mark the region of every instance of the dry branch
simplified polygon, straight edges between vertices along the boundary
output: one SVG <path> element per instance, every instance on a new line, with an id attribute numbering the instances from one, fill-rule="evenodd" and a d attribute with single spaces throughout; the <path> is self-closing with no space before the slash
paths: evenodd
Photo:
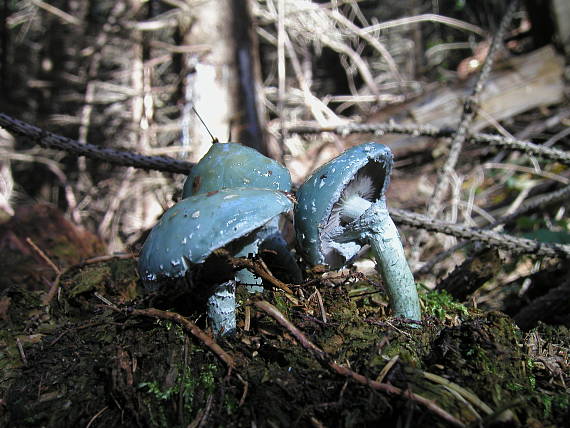
<path id="1" fill-rule="evenodd" d="M 168 172 L 184 174 L 188 174 L 193 164 L 166 157 L 156 156 L 146 156 L 130 152 L 107 148 L 103 148 L 90 144 L 82 144 L 78 141 L 49 132 L 0 112 L 0 125 L 8 131 L 20 136 L 28 138 L 33 142 L 45 148 L 62 150 L 75 156 L 85 156 L 94 159 L 122 166 L 130 166 L 143 169 L 152 170 L 158 170 Z"/>
<path id="2" fill-rule="evenodd" d="M 81 21 L 75 17 L 69 14 L 54 6 L 40 0 L 32 0 L 32 3 L 36 6 L 60 18 L 62 22 L 72 25 L 77 26 L 81 26 Z"/>
<path id="3" fill-rule="evenodd" d="M 422 215 L 399 209 L 391 209 L 390 212 L 395 222 L 409 226 L 418 228 L 433 232 L 442 233 L 468 240 L 478 241 L 488 246 L 500 248 L 507 250 L 515 254 L 526 254 L 540 256 L 559 258 L 570 258 L 570 245 L 546 243 L 523 238 L 518 238 L 508 234 L 454 224 L 438 220 Z"/>
<path id="4" fill-rule="evenodd" d="M 568 199 L 570 196 L 570 186 L 566 186 L 562 188 L 536 197 L 523 203 L 520 208 L 510 214 L 500 218 L 489 224 L 484 226 L 483 229 L 493 229 L 498 228 L 503 225 L 508 224 L 527 213 L 540 208 L 546 207 L 552 204 Z M 419 269 L 414 272 L 414 275 L 418 275 L 425 274 L 431 271 L 434 266 L 455 252 L 465 248 L 470 242 L 464 241 L 434 256 Z"/>
<path id="5" fill-rule="evenodd" d="M 439 23 L 462 30 L 472 32 L 482 37 L 486 37 L 489 35 L 483 29 L 475 25 L 456 19 L 431 13 L 396 19 L 375 24 L 368 27 L 362 30 L 369 33 L 381 31 L 397 27 L 399 26 L 410 25 L 423 22 L 435 22 Z"/>
<path id="6" fill-rule="evenodd" d="M 274 277 L 273 275 L 265 265 L 261 259 L 255 260 L 245 258 L 233 257 L 229 252 L 224 249 L 214 250 L 214 254 L 224 257 L 228 263 L 229 263 L 235 268 L 243 268 L 251 271 L 270 284 L 277 288 L 290 294 L 294 294 L 293 293 L 289 285 Z"/>
<path id="7" fill-rule="evenodd" d="M 431 125 L 422 125 L 400 124 L 391 121 L 383 123 L 353 124 L 336 126 L 298 125 L 287 128 L 287 132 L 291 134 L 316 134 L 329 132 L 344 136 L 351 134 L 375 134 L 381 136 L 385 134 L 399 134 L 415 136 L 421 136 L 433 138 L 450 138 L 457 132 L 456 129 L 447 127 L 439 127 Z M 531 155 L 562 163 L 566 165 L 570 165 L 570 153 L 562 150 L 550 148 L 527 141 L 518 140 L 518 139 L 485 133 L 472 133 L 467 136 L 467 141 L 482 145 L 489 145 L 511 150 L 521 151 Z"/>
<path id="8" fill-rule="evenodd" d="M 510 23 L 514 13 L 519 4 L 518 0 L 512 0 L 507 12 L 503 18 L 499 29 L 493 38 L 490 49 L 471 95 L 465 102 L 463 108 L 462 117 L 458 129 L 453 138 L 448 156 L 444 165 L 438 174 L 438 179 L 428 205 L 427 214 L 430 217 L 434 217 L 439 212 L 448 187 L 450 176 L 456 165 L 470 126 L 476 114 L 480 95 L 483 88 L 489 76 L 493 62 L 495 54 L 503 40 L 507 27 Z"/>
<path id="9" fill-rule="evenodd" d="M 0 113 L 0 125 L 12 132 L 31 139 L 43 147 L 63 150 L 78 156 L 85 156 L 119 165 L 148 169 L 187 174 L 193 164 L 164 157 L 155 157 L 139 155 L 134 153 L 109 149 L 105 149 L 89 144 L 81 144 L 76 141 L 48 132 L 2 113 Z M 569 258 L 570 254 L 570 246 L 566 245 L 549 244 L 478 229 L 471 229 L 467 227 L 434 220 L 424 216 L 401 210 L 391 210 L 395 218 L 400 223 L 428 230 L 447 234 L 465 239 L 481 241 L 488 245 L 506 249 L 515 253 L 532 254 L 540 256 Z"/>

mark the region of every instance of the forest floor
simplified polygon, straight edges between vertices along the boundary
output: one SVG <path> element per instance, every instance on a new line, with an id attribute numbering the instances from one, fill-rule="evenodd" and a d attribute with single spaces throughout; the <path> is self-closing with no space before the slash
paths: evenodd
<path id="1" fill-rule="evenodd" d="M 503 426 L 564 427 L 570 419 L 569 368 L 570 333 L 567 328 L 542 325 L 524 334 L 507 315 L 456 303 L 447 294 L 419 289 L 424 316 L 420 329 L 387 315 L 387 302 L 379 278 L 354 272 L 309 272 L 308 279 L 290 294 L 273 289 L 254 297 L 238 287 L 238 333 L 218 341 L 219 348 L 210 339 L 194 334 L 200 328 L 207 332 L 203 313 L 189 294 L 143 296 L 134 258 L 127 255 L 88 259 L 102 250 L 94 236 L 76 231 L 53 207 L 38 206 L 19 216 L 19 223 L 1 231 L 0 364 L 0 427 L 84 427 L 313 426 L 318 427 L 403 426 Z M 26 245 L 20 236 L 35 236 Z M 184 315 L 188 323 L 172 313 Z"/>
<path id="2" fill-rule="evenodd" d="M 268 114 L 266 151 L 288 168 L 298 186 L 313 169 L 350 147 L 373 139 L 392 147 L 396 161 L 388 196 L 389 206 L 419 213 L 449 192 L 447 204 L 430 217 L 470 230 L 502 226 L 506 237 L 535 239 L 533 247 L 521 255 L 516 243 L 503 254 L 479 253 L 476 246 L 454 247 L 469 237 L 421 231 L 422 239 L 401 228 L 413 269 L 429 266 L 416 277 L 423 315 L 420 327 L 392 317 L 380 278 L 371 271 L 307 272 L 301 284 L 288 284 L 288 293 L 265 281 L 266 292 L 253 296 L 238 286 L 237 333 L 213 341 L 200 300 L 185 286 L 162 294 L 145 294 L 136 270 L 136 255 L 149 226 L 179 195 L 184 176 L 172 174 L 173 169 L 109 162 L 109 152 L 131 150 L 121 158 L 133 162 L 134 154 L 171 155 L 188 166 L 189 141 L 210 143 L 193 110 L 211 124 L 221 113 L 222 101 L 206 89 L 202 98 L 216 110 L 211 113 L 196 103 L 197 72 L 209 48 L 191 35 L 197 8 L 182 2 L 58 2 L 51 2 L 3 2 L 4 42 L 1 58 L 4 81 L 0 110 L 42 128 L 32 135 L 0 133 L 0 427 L 304 427 L 444 427 L 449 426 L 570 427 L 570 282 L 568 256 L 553 263 L 535 252 L 543 243 L 570 244 L 568 193 L 570 188 L 568 62 L 554 46 L 533 42 L 534 16 L 500 2 L 390 2 L 391 8 L 377 2 L 253 2 L 260 37 L 261 75 L 255 85 Z M 242 103 L 229 123 L 213 133 L 223 141 L 233 128 L 246 129 Z M 105 155 L 76 161 L 67 139 L 49 134 L 47 130 L 72 139 L 78 152 Z M 187 137 L 187 124 L 198 125 L 204 137 Z M 410 14 L 420 14 L 422 26 L 402 23 Z M 463 261 L 478 260 L 473 277 Z M 453 16 L 453 27 L 433 18 Z M 272 3 L 300 7 L 290 13 Z M 221 39 L 218 31 L 209 31 L 216 46 Z M 456 26 L 459 18 L 481 24 Z M 115 249 L 128 249 L 131 254 L 109 255 Z M 375 29 L 374 21 L 394 28 Z M 292 282 L 273 268 L 280 281 Z M 290 221 L 287 237 L 295 240 Z"/>

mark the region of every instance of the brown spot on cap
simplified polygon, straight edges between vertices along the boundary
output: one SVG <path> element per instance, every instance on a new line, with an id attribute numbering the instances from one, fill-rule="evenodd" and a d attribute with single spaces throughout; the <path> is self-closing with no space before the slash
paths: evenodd
<path id="1" fill-rule="evenodd" d="M 196 176 L 193 181 L 192 186 L 192 190 L 193 194 L 195 194 L 199 191 L 201 183 L 201 178 L 200 176 Z"/>

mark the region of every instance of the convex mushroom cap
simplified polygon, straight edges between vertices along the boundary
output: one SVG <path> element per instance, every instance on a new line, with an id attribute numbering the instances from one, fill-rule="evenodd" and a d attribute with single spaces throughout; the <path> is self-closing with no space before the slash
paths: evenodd
<path id="1" fill-rule="evenodd" d="M 209 150 L 204 156 L 192 169 L 185 182 L 183 190 L 183 198 L 197 194 L 206 193 L 226 188 L 234 188 L 243 187 L 279 190 L 287 192 L 291 190 L 291 178 L 288 170 L 277 162 L 263 155 L 256 150 L 238 143 L 216 143 L 211 146 Z"/>
<path id="2" fill-rule="evenodd" d="M 238 143 L 214 143 L 205 155 L 192 169 L 185 182 L 182 198 L 227 188 L 245 187 L 278 190 L 287 192 L 291 190 L 292 183 L 289 171 L 276 161 L 263 155 L 256 150 Z M 279 255 L 280 263 L 285 269 L 293 282 L 301 282 L 302 274 L 279 229 L 279 218 L 276 217 L 259 231 L 260 238 L 259 242 L 263 248 Z M 245 269 L 236 273 L 236 278 L 239 282 L 248 284 L 247 289 L 251 292 L 258 292 L 262 291 L 260 278 L 256 278 L 252 273 Z M 255 241 L 240 254 L 235 256 L 246 256 L 251 253 L 256 255 L 259 249 Z"/>
<path id="3" fill-rule="evenodd" d="M 216 249 L 230 245 L 234 253 L 239 254 L 258 248 L 261 232 L 265 225 L 281 214 L 292 209 L 292 203 L 286 195 L 279 191 L 264 189 L 234 188 L 192 196 L 182 200 L 167 211 L 150 233 L 140 253 L 138 271 L 147 289 L 154 289 L 171 280 L 183 277 L 194 264 L 202 263 Z M 233 279 L 204 290 L 208 295 L 207 310 L 214 334 L 229 334 L 236 329 L 235 306 L 235 283 Z"/>
<path id="4" fill-rule="evenodd" d="M 180 201 L 166 212 L 150 233 L 140 253 L 138 268 L 141 278 L 147 287 L 153 288 L 162 281 L 183 276 L 192 264 L 202 263 L 214 250 L 221 248 L 263 226 L 279 215 L 292 209 L 292 203 L 286 195 L 278 191 L 259 189 L 236 188 L 188 197 Z"/>

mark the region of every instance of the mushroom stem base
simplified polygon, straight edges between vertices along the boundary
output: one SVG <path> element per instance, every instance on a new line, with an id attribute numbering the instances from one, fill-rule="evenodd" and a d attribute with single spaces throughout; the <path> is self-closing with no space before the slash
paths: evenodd
<path id="1" fill-rule="evenodd" d="M 396 226 L 385 210 L 381 210 L 386 214 L 382 216 L 382 221 L 371 226 L 370 230 L 364 233 L 377 262 L 377 269 L 381 275 L 393 310 L 396 316 L 416 321 L 421 321 L 421 313 L 418 295 L 413 275 L 406 260 L 405 255 Z"/>
<path id="2" fill-rule="evenodd" d="M 225 335 L 233 333 L 236 329 L 235 300 L 235 280 L 231 280 L 220 284 L 216 285 L 211 296 L 208 298 L 207 307 L 207 314 L 211 324 L 213 331 L 215 335 Z"/>

